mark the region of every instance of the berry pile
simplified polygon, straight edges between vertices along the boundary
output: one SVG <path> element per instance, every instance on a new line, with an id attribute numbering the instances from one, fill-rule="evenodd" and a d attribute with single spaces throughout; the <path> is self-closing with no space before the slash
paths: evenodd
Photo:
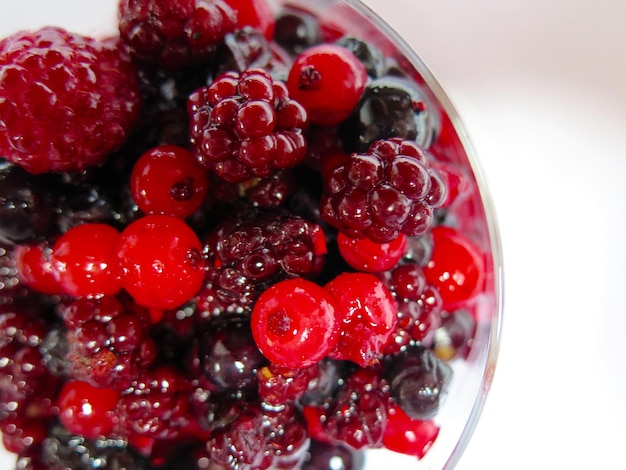
<path id="1" fill-rule="evenodd" d="M 18 32 L 0 41 L 0 428 L 4 447 L 17 455 L 17 469 L 224 469 L 229 470 L 362 468 L 365 449 L 385 448 L 422 459 L 439 435 L 438 412 L 454 379 L 454 361 L 463 361 L 470 351 L 488 281 L 489 254 L 465 228 L 481 223 L 480 198 L 451 123 L 427 100 L 420 80 L 397 53 L 340 28 L 318 11 L 289 3 L 277 8 L 266 0 L 119 0 L 119 36 L 103 40 L 78 35 L 57 27 Z"/>

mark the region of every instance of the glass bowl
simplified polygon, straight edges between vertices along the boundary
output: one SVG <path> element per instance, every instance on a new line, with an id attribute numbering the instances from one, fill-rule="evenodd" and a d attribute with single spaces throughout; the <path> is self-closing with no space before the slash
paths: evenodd
<path id="1" fill-rule="evenodd" d="M 365 452 L 364 469 L 371 470 L 392 466 L 399 468 L 450 469 L 456 465 L 469 441 L 478 421 L 494 375 L 499 346 L 502 315 L 502 255 L 494 210 L 478 160 L 462 122 L 446 93 L 433 74 L 415 51 L 369 7 L 356 0 L 274 0 L 270 3 L 277 11 L 286 6 L 311 12 L 318 17 L 327 41 L 346 35 L 363 39 L 380 50 L 397 73 L 410 78 L 418 84 L 422 100 L 427 105 L 432 135 L 423 137 L 430 150 L 442 164 L 451 164 L 460 169 L 466 179 L 463 198 L 448 210 L 439 214 L 439 223 L 453 226 L 473 241 L 484 252 L 485 268 L 484 286 L 480 294 L 475 296 L 467 307 L 475 321 L 475 332 L 462 355 L 450 361 L 454 374 L 445 399 L 435 419 L 440 428 L 437 438 L 423 458 L 419 459 L 383 449 L 372 449 Z M 77 0 L 59 0 L 52 4 L 44 0 L 17 3 L 6 9 L 0 21 L 0 38 L 21 29 L 33 29 L 47 25 L 61 26 L 78 33 L 103 37 L 115 33 L 116 1 L 84 2 Z M 14 456 L 2 450 L 0 461 L 2 468 L 13 466 Z M 439 338 L 443 345 L 447 338 Z"/>

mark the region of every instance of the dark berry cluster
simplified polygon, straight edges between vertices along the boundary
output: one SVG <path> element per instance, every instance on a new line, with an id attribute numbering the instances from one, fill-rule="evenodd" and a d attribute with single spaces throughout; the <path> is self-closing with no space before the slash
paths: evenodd
<path id="1" fill-rule="evenodd" d="M 0 39 L 0 428 L 4 447 L 17 455 L 17 469 L 236 470 L 362 468 L 365 449 L 386 448 L 422 459 L 437 437 L 441 425 L 436 420 L 452 379 L 451 359 L 462 360 L 470 353 L 486 288 L 488 253 L 452 221 L 469 217 L 477 225 L 475 184 L 463 167 L 464 157 L 423 96 L 421 81 L 393 53 L 329 19 L 323 9 L 257 0 L 118 0 L 118 37 L 103 40 L 81 36 L 53 26 Z"/>

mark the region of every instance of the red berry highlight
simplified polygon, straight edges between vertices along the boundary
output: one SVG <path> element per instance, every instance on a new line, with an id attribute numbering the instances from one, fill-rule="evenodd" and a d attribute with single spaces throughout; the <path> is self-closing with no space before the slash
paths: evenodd
<path id="1" fill-rule="evenodd" d="M 406 236 L 401 234 L 395 239 L 386 243 L 377 243 L 367 238 L 351 238 L 340 231 L 337 237 L 337 242 L 340 254 L 347 263 L 356 270 L 373 273 L 385 271 L 393 268 L 406 253 L 407 249 L 407 243 Z"/>

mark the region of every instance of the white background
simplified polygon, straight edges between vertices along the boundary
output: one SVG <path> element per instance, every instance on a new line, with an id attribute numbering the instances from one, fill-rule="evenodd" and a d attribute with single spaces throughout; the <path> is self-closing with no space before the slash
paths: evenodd
<path id="1" fill-rule="evenodd" d="M 461 470 L 520 469 L 585 469 L 624 468 L 623 449 L 626 444 L 626 248 L 626 176 L 626 3 L 622 0 L 435 0 L 368 0 L 370 4 L 416 49 L 444 86 L 466 124 L 488 180 L 500 223 L 505 263 L 505 317 L 500 358 L 493 386 L 475 435 L 457 468 Z M 74 12 L 68 26 L 85 33 L 83 19 L 109 13 L 102 0 L 21 0 L 1 0 L 0 32 L 9 31 L 40 16 L 47 23 L 68 19 L 63 6 L 71 4 Z M 0 469 L 12 467 L 0 459 Z M 28 13 L 18 15 L 15 4 Z"/>

